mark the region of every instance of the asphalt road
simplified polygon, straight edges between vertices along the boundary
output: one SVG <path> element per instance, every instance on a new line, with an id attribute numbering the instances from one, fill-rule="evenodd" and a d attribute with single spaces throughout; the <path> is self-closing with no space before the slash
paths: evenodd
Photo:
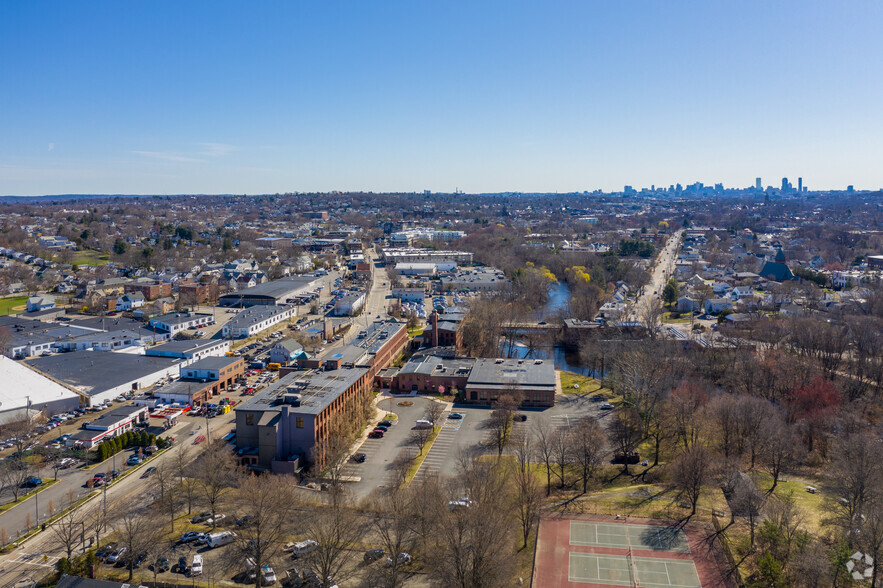
<path id="1" fill-rule="evenodd" d="M 659 252 L 650 280 L 643 290 L 643 294 L 639 295 L 628 315 L 628 320 L 640 321 L 653 299 L 661 299 L 662 291 L 666 279 L 671 273 L 680 248 L 681 238 L 684 232 L 682 229 L 670 237 L 665 248 Z"/>

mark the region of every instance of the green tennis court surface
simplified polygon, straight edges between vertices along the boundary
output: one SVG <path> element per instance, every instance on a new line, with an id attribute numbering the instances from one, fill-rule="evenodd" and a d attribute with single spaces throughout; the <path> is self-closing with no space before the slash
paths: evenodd
<path id="1" fill-rule="evenodd" d="M 630 562 L 627 556 L 601 555 L 569 552 L 568 581 L 617 586 L 636 586 L 640 588 L 701 588 L 701 584 L 693 561 L 632 557 Z"/>
<path id="2" fill-rule="evenodd" d="M 612 524 L 572 520 L 570 524 L 570 545 L 591 546 L 640 550 L 690 553 L 685 533 L 680 528 L 651 525 L 623 524 Z"/>

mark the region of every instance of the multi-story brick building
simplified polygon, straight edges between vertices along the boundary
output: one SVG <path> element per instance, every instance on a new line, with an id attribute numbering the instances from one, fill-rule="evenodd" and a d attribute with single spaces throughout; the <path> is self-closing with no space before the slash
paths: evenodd
<path id="1" fill-rule="evenodd" d="M 168 297 L 172 295 L 172 284 L 146 279 L 138 279 L 125 285 L 125 292 L 140 292 L 144 296 L 146 300 L 153 300 L 164 297 Z"/>

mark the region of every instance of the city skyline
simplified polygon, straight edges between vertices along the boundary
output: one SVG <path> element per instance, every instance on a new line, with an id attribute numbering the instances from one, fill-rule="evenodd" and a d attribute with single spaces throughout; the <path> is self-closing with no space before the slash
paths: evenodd
<path id="1" fill-rule="evenodd" d="M 756 176 L 777 187 L 779 178 L 800 178 L 812 190 L 879 190 L 883 180 L 875 155 L 883 150 L 883 122 L 878 110 L 883 80 L 869 57 L 883 52 L 875 27 L 883 15 L 883 6 L 866 1 L 837 7 L 824 2 L 643 4 L 626 6 L 564 1 L 550 6 L 452 3 L 415 5 L 393 2 L 364 5 L 241 5 L 230 2 L 122 6 L 111 3 L 76 4 L 9 3 L 0 8 L 0 77 L 12 91 L 0 95 L 0 195 L 243 193 L 358 191 L 393 192 L 541 192 L 622 191 L 624 186 L 666 186 L 693 181 L 750 189 Z"/>

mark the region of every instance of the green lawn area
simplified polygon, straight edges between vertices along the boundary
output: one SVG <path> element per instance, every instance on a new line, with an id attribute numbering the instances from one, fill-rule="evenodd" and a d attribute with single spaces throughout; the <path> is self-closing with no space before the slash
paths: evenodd
<path id="1" fill-rule="evenodd" d="M 83 250 L 75 253 L 71 263 L 79 265 L 104 266 L 108 262 L 110 258 L 108 254 L 104 254 L 100 252 L 92 250 Z"/>
<path id="2" fill-rule="evenodd" d="M 671 312 L 665 312 L 662 316 L 662 322 L 666 323 L 677 324 L 682 324 L 690 322 L 690 318 L 671 318 Z"/>
<path id="3" fill-rule="evenodd" d="M 611 391 L 602 387 L 601 382 L 594 378 L 567 371 L 559 371 L 562 390 L 563 394 L 576 394 L 583 395 L 599 393 L 608 398 L 610 397 Z M 578 386 L 576 389 L 574 385 Z"/>
<path id="4" fill-rule="evenodd" d="M 407 328 L 408 336 L 412 338 L 418 336 L 422 334 L 426 328 L 426 326 L 417 326 L 419 327 Z"/>
<path id="5" fill-rule="evenodd" d="M 16 296 L 0 298 L 0 315 L 5 315 L 16 314 L 24 311 L 24 307 L 29 297 L 25 295 L 23 296 Z"/>
<path id="6" fill-rule="evenodd" d="M 802 509 L 804 514 L 803 523 L 813 531 L 818 531 L 821 527 L 823 518 L 832 514 L 832 498 L 829 493 L 827 497 L 823 488 L 819 483 L 808 484 L 802 481 L 781 481 L 781 478 L 774 493 L 777 498 L 790 498 L 794 504 Z M 754 479 L 759 489 L 766 494 L 772 483 L 772 478 L 765 474 L 755 474 Z M 807 485 L 814 485 L 819 491 L 815 494 L 806 492 Z"/>
<path id="7" fill-rule="evenodd" d="M 418 471 L 420 466 L 429 452 L 442 427 L 438 426 L 434 427 L 421 453 L 416 456 L 408 470 L 405 479 L 405 485 L 409 484 Z"/>

